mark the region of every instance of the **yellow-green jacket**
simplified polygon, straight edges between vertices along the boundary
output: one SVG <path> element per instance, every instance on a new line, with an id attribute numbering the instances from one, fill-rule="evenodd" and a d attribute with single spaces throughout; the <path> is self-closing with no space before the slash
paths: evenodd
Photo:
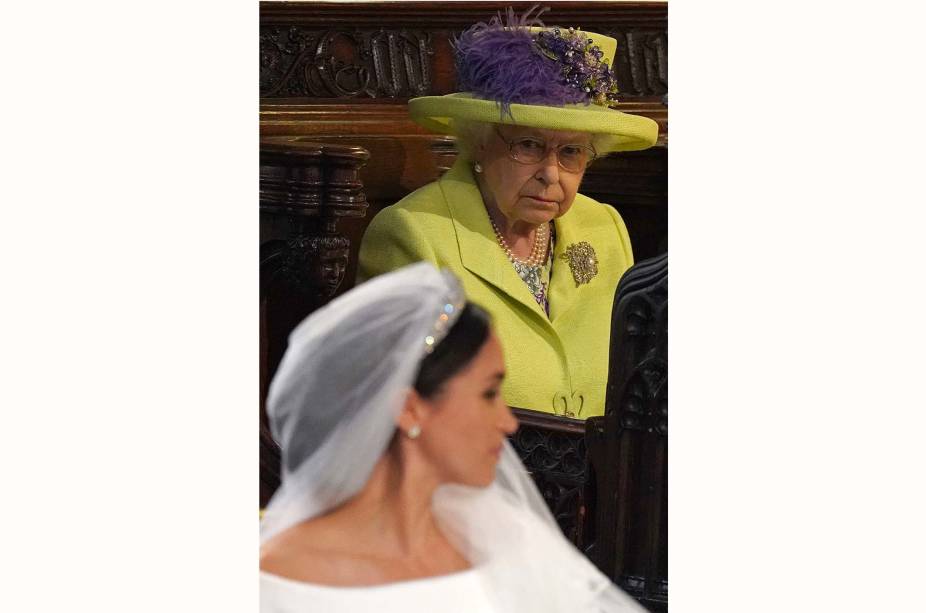
<path id="1" fill-rule="evenodd" d="M 468 298 L 490 312 L 504 349 L 507 373 L 502 393 L 510 406 L 581 418 L 603 414 L 608 372 L 611 307 L 618 280 L 633 263 L 629 236 L 620 215 L 612 208 L 578 193 L 570 210 L 555 222 L 556 239 L 551 283 L 548 291 L 549 319 L 499 247 L 469 165 L 461 158 L 442 178 L 419 189 L 374 216 L 361 242 L 358 282 L 421 260 L 452 270 L 462 282 Z M 590 244 L 598 258 L 598 273 L 590 282 L 577 286 L 568 263 L 561 257 L 569 246 L 584 241 Z"/>

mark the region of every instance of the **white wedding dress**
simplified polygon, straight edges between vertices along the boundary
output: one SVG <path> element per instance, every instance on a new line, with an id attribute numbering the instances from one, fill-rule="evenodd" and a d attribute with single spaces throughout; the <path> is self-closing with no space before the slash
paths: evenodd
<path id="1" fill-rule="evenodd" d="M 452 274 L 424 261 L 367 281 L 319 309 L 295 328 L 267 396 L 267 410 L 273 436 L 282 448 L 282 482 L 265 511 L 261 524 L 261 543 L 265 543 L 284 530 L 329 512 L 359 494 L 395 436 L 397 419 L 424 360 L 452 328 L 467 302 L 461 284 Z M 262 613 L 331 612 L 432 613 L 645 613 L 638 603 L 619 589 L 566 539 L 514 447 L 505 442 L 492 484 L 485 488 L 445 482 L 434 492 L 431 502 L 434 518 L 450 544 L 475 568 L 466 572 L 378 586 L 345 588 L 302 583 L 262 572 L 260 578 Z"/>
<path id="2" fill-rule="evenodd" d="M 300 582 L 264 572 L 260 572 L 260 613 L 306 613 L 310 612 L 329 613 L 502 613 L 490 603 L 478 569 L 471 569 L 466 571 L 440 576 L 366 587 L 333 587 Z"/>

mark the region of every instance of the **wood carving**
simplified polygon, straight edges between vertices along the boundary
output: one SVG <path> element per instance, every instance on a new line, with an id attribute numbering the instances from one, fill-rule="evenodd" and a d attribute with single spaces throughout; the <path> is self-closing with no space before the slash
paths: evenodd
<path id="1" fill-rule="evenodd" d="M 565 536 L 580 548 L 584 546 L 583 535 L 585 508 L 585 491 L 587 483 L 587 468 L 583 421 L 520 409 L 513 409 L 520 422 L 520 427 L 509 439 L 533 478 Z"/>
<path id="2" fill-rule="evenodd" d="M 260 98 L 405 98 L 429 94 L 431 85 L 431 57 L 434 53 L 429 32 L 405 29 L 321 30 L 292 25 L 288 27 L 262 26 L 260 30 Z"/>
<path id="3" fill-rule="evenodd" d="M 330 300 L 343 287 L 352 259 L 352 243 L 338 229 L 339 220 L 365 216 L 368 207 L 358 173 L 369 157 L 369 153 L 360 147 L 314 143 L 299 139 L 265 139 L 261 143 L 260 180 L 261 243 L 260 248 L 260 392 L 261 506 L 265 505 L 278 485 L 280 450 L 270 435 L 264 405 L 269 384 L 286 348 L 286 340 L 290 332 L 304 317 Z"/>
<path id="4" fill-rule="evenodd" d="M 409 2 L 372 3 L 262 2 L 260 6 L 260 93 L 262 99 L 301 99 L 304 104 L 313 100 L 372 98 L 402 102 L 412 96 L 445 94 L 456 90 L 450 40 L 474 23 L 488 20 L 508 5 L 497 2 L 459 2 L 438 6 Z M 667 7 L 666 3 L 582 2 L 553 2 L 544 3 L 552 9 L 543 18 L 548 25 L 573 26 L 612 36 L 619 42 L 615 67 L 622 101 L 660 100 L 667 90 Z"/>
<path id="5" fill-rule="evenodd" d="M 621 99 L 635 97 L 662 96 L 668 92 L 668 45 L 666 30 L 644 31 L 637 30 L 619 31 L 609 30 L 602 33 L 617 39 L 618 53 L 615 59 L 615 67 Z"/>
<path id="6" fill-rule="evenodd" d="M 624 275 L 617 289 L 612 317 L 612 339 L 605 416 L 588 419 L 586 426 L 586 440 L 589 461 L 590 485 L 587 537 L 589 557 L 619 585 L 652 611 L 666 611 L 668 604 L 667 560 L 667 458 L 668 404 L 667 389 L 668 255 L 638 263 Z"/>

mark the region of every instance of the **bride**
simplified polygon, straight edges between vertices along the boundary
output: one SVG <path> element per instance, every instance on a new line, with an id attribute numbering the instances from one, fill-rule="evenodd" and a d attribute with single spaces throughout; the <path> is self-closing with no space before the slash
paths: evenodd
<path id="1" fill-rule="evenodd" d="M 517 422 L 499 393 L 505 374 L 502 349 L 484 310 L 466 300 L 454 276 L 421 262 L 362 284 L 304 320 L 290 335 L 289 346 L 270 389 L 267 406 L 274 436 L 282 448 L 283 483 L 269 504 L 261 525 L 261 612 L 270 613 L 305 611 L 449 612 L 574 611 L 643 611 L 631 598 L 619 590 L 565 540 L 506 437 L 517 429 Z"/>

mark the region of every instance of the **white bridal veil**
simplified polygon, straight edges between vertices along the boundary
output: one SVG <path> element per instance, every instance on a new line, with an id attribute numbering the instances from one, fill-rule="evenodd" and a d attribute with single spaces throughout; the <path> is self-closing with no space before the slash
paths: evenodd
<path id="1" fill-rule="evenodd" d="M 288 348 L 269 390 L 267 408 L 273 436 L 282 448 L 282 484 L 269 503 L 261 524 L 261 541 L 343 503 L 361 490 L 396 431 L 395 421 L 424 356 L 440 342 L 466 302 L 455 276 L 420 262 L 369 281 L 339 297 L 307 318 L 290 335 Z M 438 489 L 432 502 L 436 518 L 449 539 L 475 567 L 501 612 L 645 611 L 634 600 L 619 590 L 565 539 L 515 451 L 506 443 L 494 483 L 486 489 L 446 484 Z"/>

